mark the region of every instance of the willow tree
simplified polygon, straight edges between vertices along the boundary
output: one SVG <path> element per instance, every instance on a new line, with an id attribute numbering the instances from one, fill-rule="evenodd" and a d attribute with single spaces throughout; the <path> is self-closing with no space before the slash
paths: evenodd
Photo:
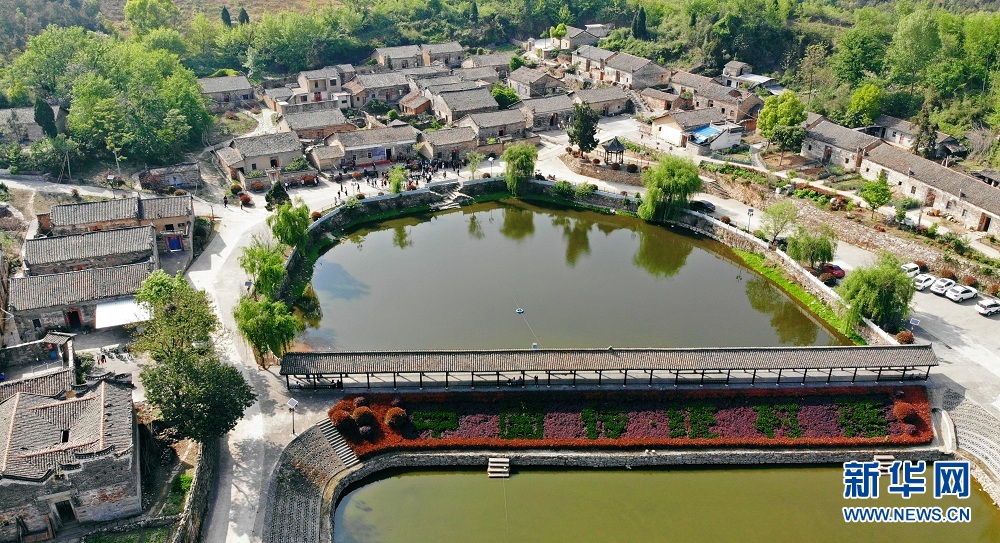
<path id="1" fill-rule="evenodd" d="M 900 267 L 902 262 L 890 253 L 881 252 L 873 266 L 855 269 L 846 277 L 838 288 L 846 306 L 846 320 L 852 325 L 860 323 L 863 317 L 867 317 L 880 327 L 894 333 L 902 321 L 908 316 L 915 289 L 913 281 Z"/>
<path id="2" fill-rule="evenodd" d="M 533 145 L 525 143 L 521 143 L 507 148 L 501 156 L 505 163 L 505 171 L 506 183 L 509 191 L 515 196 L 520 194 L 525 182 L 530 179 L 534 172 L 535 164 L 538 154 L 537 148 Z"/>
<path id="3" fill-rule="evenodd" d="M 269 353 L 278 359 L 288 350 L 297 334 L 304 329 L 302 322 L 292 314 L 288 307 L 282 302 L 268 299 L 258 300 L 243 296 L 234 310 L 234 316 L 237 328 L 253 349 L 259 366 L 267 368 L 266 357 Z"/>
<path id="4" fill-rule="evenodd" d="M 278 207 L 273 215 L 269 216 L 266 221 L 274 236 L 280 241 L 288 246 L 295 247 L 305 242 L 307 238 L 307 230 L 311 223 L 310 212 L 305 203 L 300 200 L 294 205 L 290 202 L 286 202 Z"/>
<path id="5" fill-rule="evenodd" d="M 406 179 L 405 169 L 401 166 L 395 166 L 389 173 L 389 189 L 391 194 L 398 194 L 402 192 Z"/>
<path id="6" fill-rule="evenodd" d="M 642 177 L 646 190 L 645 197 L 637 212 L 641 218 L 651 221 L 662 221 L 673 217 L 681 210 L 687 208 L 690 197 L 701 190 L 702 185 L 697 166 L 690 159 L 666 154 L 657 164 L 650 169 L 643 172 Z"/>
<path id="7" fill-rule="evenodd" d="M 239 265 L 246 272 L 253 284 L 257 293 L 269 298 L 273 298 L 284 279 L 286 272 L 284 265 L 285 257 L 285 252 L 283 247 L 275 243 L 265 240 L 256 234 L 249 245 L 245 247 L 239 259 Z"/>

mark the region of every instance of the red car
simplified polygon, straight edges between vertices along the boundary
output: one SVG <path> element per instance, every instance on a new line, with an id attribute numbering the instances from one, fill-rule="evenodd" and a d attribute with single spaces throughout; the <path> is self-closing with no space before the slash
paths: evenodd
<path id="1" fill-rule="evenodd" d="M 822 266 L 821 271 L 823 273 L 828 273 L 832 275 L 838 279 L 844 278 L 846 274 L 845 270 L 839 266 L 831 263 L 827 263 Z"/>

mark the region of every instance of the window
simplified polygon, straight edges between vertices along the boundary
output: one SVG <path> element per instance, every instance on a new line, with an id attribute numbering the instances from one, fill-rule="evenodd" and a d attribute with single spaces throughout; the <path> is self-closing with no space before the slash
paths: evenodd
<path id="1" fill-rule="evenodd" d="M 372 157 L 372 154 L 370 150 L 367 154 L 367 157 L 370 158 Z"/>
<path id="2" fill-rule="evenodd" d="M 963 209 L 961 215 L 962 217 L 966 217 L 967 215 L 967 210 L 965 209 Z"/>
<path id="3" fill-rule="evenodd" d="M 333 87 L 337 86 L 337 80 L 335 79 L 330 79 L 329 84 L 332 88 Z"/>
<path id="4" fill-rule="evenodd" d="M 808 150 L 810 151 L 812 150 L 812 146 L 810 143 L 808 146 Z"/>
<path id="5" fill-rule="evenodd" d="M 269 161 L 272 168 L 277 168 L 280 166 L 279 159 L 276 157 L 270 157 Z"/>
<path id="6" fill-rule="evenodd" d="M 915 195 L 916 193 L 916 186 L 912 186 L 910 189 L 910 193 L 911 195 Z"/>
<path id="7" fill-rule="evenodd" d="M 849 164 L 850 160 L 849 157 L 845 157 L 844 163 L 847 164 Z"/>
<path id="8" fill-rule="evenodd" d="M 866 167 L 865 170 L 866 174 L 868 172 L 870 172 L 870 167 Z"/>
<path id="9" fill-rule="evenodd" d="M 187 226 L 186 223 L 178 223 L 177 226 L 178 229 L 182 229 L 186 227 Z"/>
<path id="10" fill-rule="evenodd" d="M 953 206 L 954 202 L 949 200 L 946 204 L 946 210 L 950 210 Z"/>
<path id="11" fill-rule="evenodd" d="M 62 443 L 67 443 L 69 442 L 69 438 L 70 430 L 67 429 L 62 431 L 61 440 Z"/>
<path id="12" fill-rule="evenodd" d="M 257 168 L 257 167 L 256 163 L 252 163 L 251 166 L 251 170 L 256 170 Z"/>
<path id="13" fill-rule="evenodd" d="M 314 88 L 318 88 L 319 86 L 319 85 L 318 81 L 314 81 L 313 84 L 314 84 Z"/>
<path id="14" fill-rule="evenodd" d="M 36 319 L 38 318 L 32 320 L 33 326 L 37 329 L 42 327 L 40 319 Z"/>
<path id="15" fill-rule="evenodd" d="M 169 232 L 173 232 L 174 230 L 174 225 L 172 224 L 169 224 L 165 225 L 165 230 Z"/>

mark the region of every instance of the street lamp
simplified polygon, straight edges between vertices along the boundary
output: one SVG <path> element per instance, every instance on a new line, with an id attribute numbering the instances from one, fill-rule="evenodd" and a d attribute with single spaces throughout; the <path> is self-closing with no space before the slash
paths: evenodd
<path id="1" fill-rule="evenodd" d="M 748 229 L 747 227 L 748 232 L 751 231 L 751 219 L 754 213 L 754 209 L 749 207 L 748 212 Z"/>
<path id="2" fill-rule="evenodd" d="M 492 168 L 495 158 L 491 156 L 488 158 L 488 160 L 490 164 L 490 176 L 492 179 Z"/>
<path id="3" fill-rule="evenodd" d="M 292 435 L 296 435 L 295 428 L 295 421 L 294 417 L 295 409 L 299 402 L 294 398 L 290 398 L 287 403 L 292 419 Z"/>

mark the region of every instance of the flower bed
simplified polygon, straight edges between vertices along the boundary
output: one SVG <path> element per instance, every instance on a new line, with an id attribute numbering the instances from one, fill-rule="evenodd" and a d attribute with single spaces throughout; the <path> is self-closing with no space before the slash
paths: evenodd
<path id="1" fill-rule="evenodd" d="M 465 393 L 375 394 L 345 398 L 329 410 L 329 415 L 360 458 L 387 450 L 495 448 L 551 448 L 748 447 L 910 445 L 929 443 L 932 438 L 929 400 L 923 386 L 898 387 L 848 387 L 693 391 L 469 392 Z"/>

